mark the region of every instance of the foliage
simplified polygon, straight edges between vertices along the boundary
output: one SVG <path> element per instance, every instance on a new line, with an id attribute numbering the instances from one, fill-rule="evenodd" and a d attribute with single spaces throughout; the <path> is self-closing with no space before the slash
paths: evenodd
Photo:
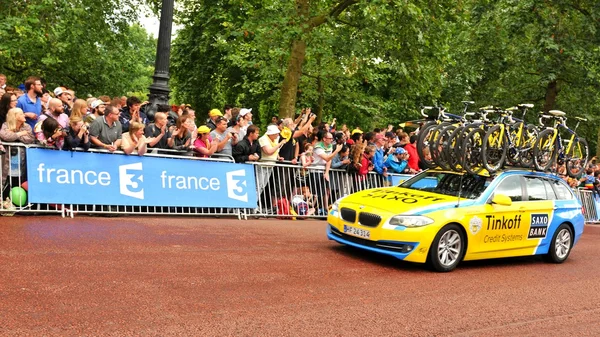
<path id="1" fill-rule="evenodd" d="M 0 22 L 0 72 L 6 73 L 10 83 L 21 83 L 27 76 L 36 75 L 47 79 L 49 89 L 61 85 L 72 88 L 81 94 L 106 94 L 114 96 L 134 91 L 146 91 L 151 82 L 156 44 L 143 28 L 135 24 L 135 9 L 138 3 L 126 0 L 113 0 L 106 2 L 83 0 L 70 1 L 62 0 L 36 0 L 26 1 L 8 0 L 7 13 Z"/>
<path id="2" fill-rule="evenodd" d="M 281 87 L 290 55 L 290 46 L 297 40 L 306 41 L 307 49 L 298 91 L 297 110 L 305 106 L 318 107 L 319 97 L 323 96 L 323 118 L 329 119 L 335 116 L 342 122 L 355 125 L 372 126 L 408 118 L 418 104 L 430 101 L 440 94 L 441 69 L 439 65 L 448 47 L 449 30 L 445 29 L 446 22 L 436 17 L 455 15 L 446 13 L 444 2 L 407 1 L 362 1 L 317 28 L 307 31 L 309 18 L 298 17 L 294 3 L 263 0 L 249 1 L 205 1 L 191 0 L 183 3 L 179 18 L 184 26 L 174 43 L 172 64 L 173 82 L 179 99 L 199 106 L 201 111 L 231 103 L 257 108 L 266 107 L 259 112 L 265 115 L 277 114 Z M 310 17 L 314 18 L 327 12 L 341 2 L 330 1 L 310 2 Z M 323 91 L 319 93 L 319 81 Z"/>
<path id="3" fill-rule="evenodd" d="M 534 103 L 537 110 L 529 114 L 530 122 L 537 122 L 535 112 L 543 110 L 559 109 L 567 112 L 568 117 L 578 116 L 591 118 L 590 122 L 583 125 L 577 130 L 590 141 L 592 152 L 595 148 L 598 116 L 600 107 L 598 90 L 599 80 L 600 7 L 596 1 L 569 1 L 501 0 L 497 1 L 473 1 L 464 17 L 463 27 L 457 35 L 450 52 L 452 61 L 446 68 L 447 74 L 441 101 L 450 103 L 456 110 L 461 99 L 475 100 L 480 106 L 490 104 L 507 107 L 520 103 Z M 571 117 L 567 125 L 575 127 L 575 120 Z"/>

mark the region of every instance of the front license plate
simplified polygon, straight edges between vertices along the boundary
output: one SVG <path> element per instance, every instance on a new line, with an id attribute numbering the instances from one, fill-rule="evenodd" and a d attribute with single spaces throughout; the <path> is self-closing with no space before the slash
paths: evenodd
<path id="1" fill-rule="evenodd" d="M 370 231 L 350 226 L 344 225 L 344 233 L 363 238 L 368 239 L 370 239 Z"/>

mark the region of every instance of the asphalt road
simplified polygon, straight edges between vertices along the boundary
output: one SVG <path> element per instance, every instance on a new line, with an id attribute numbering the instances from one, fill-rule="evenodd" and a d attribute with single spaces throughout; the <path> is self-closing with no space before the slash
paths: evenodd
<path id="1" fill-rule="evenodd" d="M 415 265 L 344 247 L 325 238 L 325 221 L 239 220 L 206 218 L 94 218 L 82 216 L 71 219 L 44 217 L 0 217 L 0 336 L 378 336 L 600 336 L 600 227 L 587 226 L 584 236 L 563 265 L 546 264 L 536 257 L 464 263 L 452 273 L 434 273 Z"/>

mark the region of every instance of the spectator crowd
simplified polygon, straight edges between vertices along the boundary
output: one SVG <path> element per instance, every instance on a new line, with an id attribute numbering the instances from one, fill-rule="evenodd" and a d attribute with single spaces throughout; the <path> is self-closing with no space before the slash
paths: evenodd
<path id="1" fill-rule="evenodd" d="M 36 143 L 59 150 L 87 150 L 94 148 L 110 152 L 121 151 L 128 155 L 143 155 L 151 151 L 165 151 L 171 154 L 191 155 L 201 158 L 229 158 L 237 163 L 264 162 L 257 169 L 258 189 L 264 204 L 277 204 L 278 209 L 287 207 L 278 205 L 285 198 L 284 203 L 292 203 L 296 212 L 322 213 L 328 204 L 328 199 L 337 197 L 331 184 L 330 173 L 332 168 L 353 174 L 355 183 L 368 187 L 369 176 L 378 176 L 385 181 L 390 173 L 404 173 L 413 174 L 423 169 L 419 160 L 416 147 L 417 135 L 392 126 L 365 131 L 359 127 L 349 128 L 346 124 L 338 125 L 337 121 L 315 123 L 316 116 L 309 108 L 303 109 L 293 118 L 272 118 L 269 125 L 262 129 L 253 123 L 252 109 L 225 105 L 222 110 L 212 108 L 207 114 L 205 123 L 196 124 L 201 118 L 190 105 L 183 104 L 179 106 L 159 105 L 155 108 L 136 97 L 90 97 L 86 99 L 77 98 L 74 91 L 64 87 L 58 87 L 50 92 L 42 79 L 30 76 L 20 88 L 7 85 L 5 76 L 0 73 L 0 140 L 5 142 Z M 23 162 L 24 153 L 7 153 L 0 144 L 2 156 L 2 184 L 4 191 L 12 185 L 11 180 L 23 176 L 24 170 L 18 170 L 15 163 Z M 277 162 L 301 168 L 302 175 L 295 177 L 278 169 L 281 165 L 269 165 Z M 274 188 L 282 183 L 282 179 L 299 179 L 310 183 L 295 184 L 295 188 Z"/>

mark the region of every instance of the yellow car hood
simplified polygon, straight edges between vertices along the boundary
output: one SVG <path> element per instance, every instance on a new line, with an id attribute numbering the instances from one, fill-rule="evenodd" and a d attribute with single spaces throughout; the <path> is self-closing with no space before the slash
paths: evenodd
<path id="1" fill-rule="evenodd" d="M 454 207 L 458 201 L 458 197 L 449 196 L 440 194 L 397 187 L 386 187 L 361 191 L 350 195 L 346 197 L 341 201 L 340 206 L 348 206 L 352 208 L 354 206 L 362 206 L 386 211 L 401 214 L 427 213 L 429 211 L 438 210 L 448 207 Z M 466 200 L 461 198 L 461 205 Z"/>

